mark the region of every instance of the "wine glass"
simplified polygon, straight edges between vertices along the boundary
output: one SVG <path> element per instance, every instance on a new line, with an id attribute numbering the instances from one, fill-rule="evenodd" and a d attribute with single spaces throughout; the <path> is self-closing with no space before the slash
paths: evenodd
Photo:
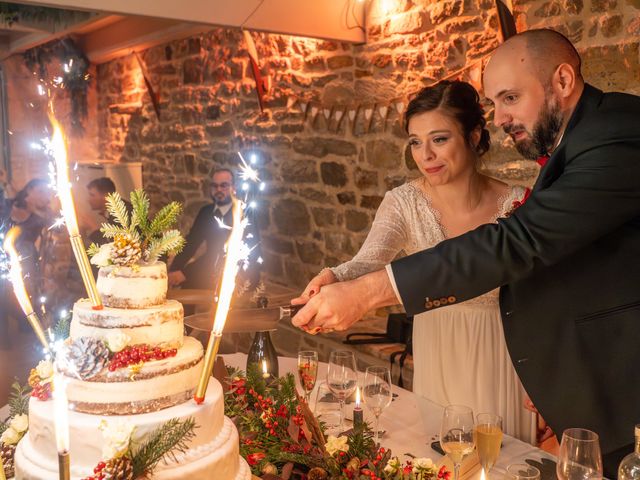
<path id="1" fill-rule="evenodd" d="M 474 430 L 474 439 L 478 455 L 479 461 L 487 477 L 491 469 L 495 463 L 499 455 L 501 443 L 503 435 L 502 426 L 502 418 L 498 415 L 487 413 L 481 413 L 476 416 L 476 424 Z"/>
<path id="2" fill-rule="evenodd" d="M 371 366 L 366 368 L 364 380 L 363 396 L 364 402 L 367 407 L 375 415 L 375 443 L 379 444 L 379 418 L 383 410 L 390 405 L 392 400 L 391 377 L 389 368 L 378 366 Z"/>
<path id="3" fill-rule="evenodd" d="M 523 464 L 513 464 L 508 466 L 506 472 L 506 477 L 510 480 L 540 480 L 541 474 L 539 470 L 531 465 L 522 463 Z"/>
<path id="4" fill-rule="evenodd" d="M 465 456 L 473 452 L 474 448 L 474 421 L 472 409 L 470 407 L 459 405 L 450 405 L 445 408 L 442 420 L 440 441 L 442 449 L 447 453 L 454 465 L 454 480 L 459 480 L 459 472 L 462 461 Z"/>
<path id="5" fill-rule="evenodd" d="M 345 399 L 351 395 L 355 391 L 357 383 L 357 373 L 355 359 L 353 352 L 349 351 L 332 351 L 330 354 L 327 375 L 327 385 L 331 391 L 338 400 L 340 405 L 340 429 L 344 432 L 344 415 L 343 410 Z"/>
<path id="6" fill-rule="evenodd" d="M 298 374 L 300 383 L 304 393 L 306 403 L 309 404 L 309 400 L 317 379 L 318 365 L 318 353 L 315 351 L 300 351 L 298 354 Z"/>
<path id="7" fill-rule="evenodd" d="M 556 469 L 557 477 L 562 480 L 596 480 L 602 478 L 603 467 L 598 434 L 589 430 L 577 428 L 571 428 L 564 431 L 562 436 Z"/>

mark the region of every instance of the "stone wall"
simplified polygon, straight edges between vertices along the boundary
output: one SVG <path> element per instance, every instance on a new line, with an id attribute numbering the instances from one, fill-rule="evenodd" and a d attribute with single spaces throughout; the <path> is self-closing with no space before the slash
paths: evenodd
<path id="1" fill-rule="evenodd" d="M 368 21 L 368 41 L 362 45 L 267 34 L 253 34 L 265 73 L 268 69 L 273 82 L 264 113 L 260 115 L 244 42 L 240 30 L 216 29 L 209 33 L 149 49 L 141 54 L 161 97 L 161 118 L 157 120 L 133 56 L 118 59 L 97 67 L 99 149 L 104 157 L 124 162 L 142 160 L 145 185 L 155 206 L 174 200 L 185 202 L 186 212 L 181 227 L 186 231 L 199 208 L 207 200 L 207 174 L 214 165 L 237 166 L 237 151 L 257 154 L 268 187 L 259 205 L 266 273 L 271 278 L 299 288 L 319 269 L 348 259 L 359 249 L 385 191 L 418 174 L 406 148 L 398 110 L 390 108 L 386 119 L 376 107 L 370 127 L 363 113 L 365 105 L 388 105 L 391 100 L 404 98 L 426 85 L 462 70 L 461 77 L 478 82 L 480 70 L 474 66 L 498 44 L 497 21 L 492 0 L 396 0 L 389 12 L 372 9 Z M 515 12 L 519 30 L 550 26 L 570 36 L 582 54 L 586 79 L 600 88 L 640 93 L 639 43 L 640 39 L 640 0 L 515 0 Z M 485 158 L 485 168 L 493 175 L 513 183 L 532 184 L 538 167 L 519 159 L 503 134 L 492 130 L 494 149 Z M 361 106 L 353 124 L 346 115 L 337 123 L 332 111 L 357 105 Z M 292 96 L 312 102 L 304 114 L 299 104 L 287 107 Z"/>

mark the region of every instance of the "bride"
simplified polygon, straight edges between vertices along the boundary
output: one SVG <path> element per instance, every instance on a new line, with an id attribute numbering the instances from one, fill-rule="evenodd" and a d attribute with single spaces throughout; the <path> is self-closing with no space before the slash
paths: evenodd
<path id="1" fill-rule="evenodd" d="M 367 273 L 381 269 L 399 255 L 407 255 L 432 247 L 443 240 L 457 236 L 504 216 L 527 197 L 525 188 L 510 186 L 479 172 L 480 157 L 489 150 L 490 139 L 478 93 L 469 83 L 458 81 L 443 81 L 433 86 L 425 88 L 409 103 L 404 119 L 412 154 L 422 176 L 392 190 L 385 195 L 365 242 L 352 260 L 330 269 L 325 269 L 309 282 L 303 293 L 294 303 L 301 303 L 317 293 L 323 285 L 353 279 Z M 524 407 L 525 393 L 512 365 L 504 340 L 498 302 L 498 289 L 478 298 L 422 313 L 414 318 L 413 331 L 414 392 L 442 405 L 463 404 L 472 407 L 475 413 L 488 412 L 503 416 L 503 431 L 508 434 L 528 441 L 531 415 Z M 445 303 L 449 299 L 433 299 Z"/>

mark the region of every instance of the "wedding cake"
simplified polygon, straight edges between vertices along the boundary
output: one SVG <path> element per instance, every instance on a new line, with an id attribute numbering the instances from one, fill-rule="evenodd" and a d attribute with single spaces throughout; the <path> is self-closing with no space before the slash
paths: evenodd
<path id="1" fill-rule="evenodd" d="M 179 302 L 167 299 L 167 266 L 154 258 L 168 250 L 160 248 L 152 255 L 140 248 L 140 238 L 120 232 L 111 244 L 93 251 L 93 263 L 101 264 L 96 286 L 105 308 L 93 309 L 89 300 L 79 300 L 74 305 L 69 337 L 58 355 L 69 401 L 69 423 L 71 474 L 72 479 L 97 478 L 128 480 L 143 476 L 132 472 L 132 449 L 165 425 L 192 427 L 178 451 L 165 455 L 144 473 L 144 478 L 242 480 L 251 478 L 249 466 L 239 455 L 239 438 L 234 424 L 224 416 L 223 390 L 218 380 L 210 379 L 205 402 L 198 406 L 192 398 L 203 367 L 203 347 L 196 339 L 184 336 L 183 307 Z M 29 430 L 18 444 L 15 454 L 15 474 L 17 480 L 51 480 L 59 477 L 53 401 L 31 398 L 29 406 Z M 108 260 L 94 262 L 106 248 Z M 106 465 L 109 474 L 98 474 Z"/>

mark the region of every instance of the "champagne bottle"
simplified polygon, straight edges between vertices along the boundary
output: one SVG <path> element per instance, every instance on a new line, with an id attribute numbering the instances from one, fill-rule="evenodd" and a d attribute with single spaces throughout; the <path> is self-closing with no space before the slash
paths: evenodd
<path id="1" fill-rule="evenodd" d="M 619 466 L 618 473 L 618 480 L 636 480 L 640 479 L 640 424 L 635 425 L 635 451 L 624 457 Z"/>

